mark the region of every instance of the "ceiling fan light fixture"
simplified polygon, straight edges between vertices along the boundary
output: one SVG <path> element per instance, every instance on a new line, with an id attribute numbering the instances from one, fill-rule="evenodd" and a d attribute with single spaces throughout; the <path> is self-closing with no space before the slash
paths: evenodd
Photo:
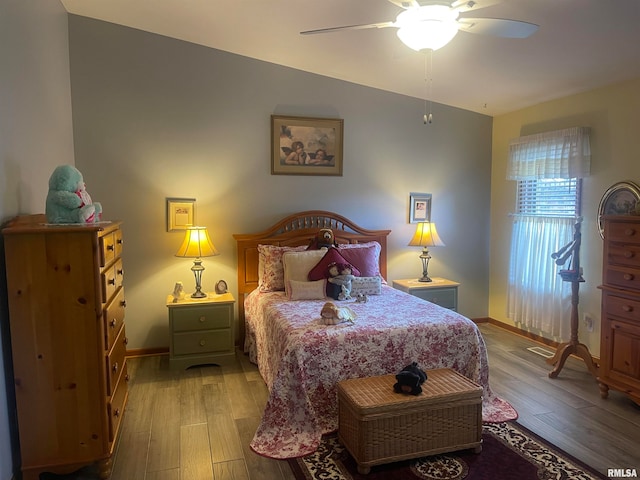
<path id="1" fill-rule="evenodd" d="M 436 50 L 448 44 L 456 35 L 458 31 L 458 25 L 456 21 L 459 13 L 444 5 L 429 5 L 408 9 L 402 12 L 397 16 L 395 24 L 398 28 L 397 35 L 400 40 L 410 48 L 417 51 L 428 50 Z"/>

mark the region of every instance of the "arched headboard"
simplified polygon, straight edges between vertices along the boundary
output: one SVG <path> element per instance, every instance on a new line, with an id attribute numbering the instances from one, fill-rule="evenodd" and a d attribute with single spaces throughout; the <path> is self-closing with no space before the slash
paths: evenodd
<path id="1" fill-rule="evenodd" d="M 244 342 L 244 297 L 258 286 L 258 254 L 257 245 L 262 244 L 285 246 L 308 245 L 320 229 L 329 228 L 333 230 L 335 240 L 339 243 L 361 243 L 376 241 L 381 245 L 380 262 L 380 271 L 385 278 L 387 273 L 387 238 L 391 230 L 370 230 L 359 226 L 351 220 L 335 213 L 319 210 L 313 210 L 293 214 L 279 221 L 272 226 L 261 232 L 249 234 L 233 234 L 237 244 L 237 264 L 238 281 L 240 333 L 240 341 Z"/>

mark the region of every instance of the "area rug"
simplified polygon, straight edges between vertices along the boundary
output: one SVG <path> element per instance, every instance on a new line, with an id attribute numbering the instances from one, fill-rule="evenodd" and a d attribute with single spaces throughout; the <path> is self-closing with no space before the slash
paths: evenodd
<path id="1" fill-rule="evenodd" d="M 607 478 L 561 450 L 549 444 L 529 430 L 513 421 L 494 424 L 483 424 L 482 453 L 476 454 L 470 450 L 377 466 L 372 467 L 370 473 L 362 475 L 357 472 L 357 465 L 346 449 L 340 445 L 335 434 L 325 436 L 319 449 L 311 455 L 289 460 L 292 469 L 297 480 L 409 480 L 414 479 L 433 480 L 541 480 L 562 479 L 591 480 Z"/>

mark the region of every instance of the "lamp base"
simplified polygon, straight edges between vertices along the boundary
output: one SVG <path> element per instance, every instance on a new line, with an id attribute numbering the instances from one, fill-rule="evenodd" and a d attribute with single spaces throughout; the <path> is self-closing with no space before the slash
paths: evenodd
<path id="1" fill-rule="evenodd" d="M 427 276 L 424 276 L 417 280 L 420 282 L 432 282 L 432 280 L 431 278 Z"/>
<path id="2" fill-rule="evenodd" d="M 206 298 L 208 295 L 205 293 L 199 290 L 196 290 L 191 296 L 191 298 Z"/>

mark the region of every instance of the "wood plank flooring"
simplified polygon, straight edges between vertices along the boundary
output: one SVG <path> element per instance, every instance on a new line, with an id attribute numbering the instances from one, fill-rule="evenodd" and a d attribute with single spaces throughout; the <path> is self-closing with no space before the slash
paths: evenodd
<path id="1" fill-rule="evenodd" d="M 286 461 L 271 460 L 253 453 L 248 446 L 260 419 L 268 391 L 257 370 L 240 352 L 236 362 L 227 366 L 198 367 L 178 372 L 169 370 L 167 356 L 161 355 L 128 359 L 128 367 L 131 377 L 129 398 L 113 468 L 112 480 L 217 480 L 238 479 L 293 480 L 293 476 Z M 570 358 L 556 379 L 550 379 L 547 374 L 551 369 L 543 357 L 526 350 L 537 343 L 486 322 L 480 326 L 489 351 L 490 381 L 493 391 L 510 402 L 518 410 L 520 423 L 605 474 L 608 468 L 635 468 L 640 472 L 640 407 L 618 392 L 611 391 L 608 399 L 600 399 L 598 385 L 581 360 Z M 84 469 L 76 474 L 48 479 L 93 480 L 97 477 L 91 469 Z"/>

